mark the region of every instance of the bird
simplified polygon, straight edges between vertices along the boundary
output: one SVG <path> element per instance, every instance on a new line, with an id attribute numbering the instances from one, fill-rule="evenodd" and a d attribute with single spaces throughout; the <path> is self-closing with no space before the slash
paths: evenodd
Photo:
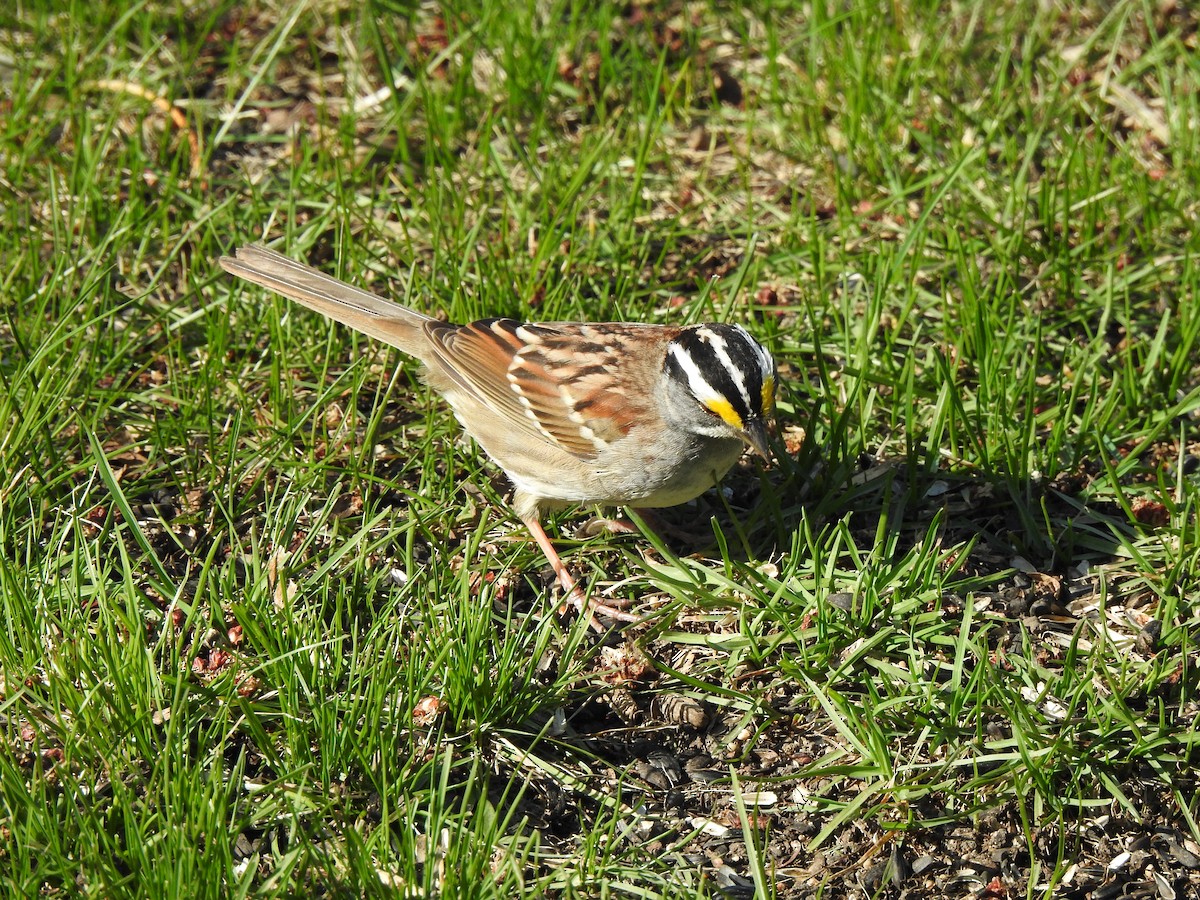
<path id="1" fill-rule="evenodd" d="M 639 621 L 633 614 L 584 595 L 541 524 L 546 514 L 576 504 L 649 510 L 686 503 L 717 484 L 748 447 L 769 465 L 772 460 L 769 437 L 775 414 L 777 367 L 770 352 L 739 324 L 720 323 L 680 325 L 615 322 L 527 322 L 498 316 L 463 324 L 447 323 L 342 281 L 263 246 L 252 243 L 218 259 L 225 272 L 273 291 L 419 360 L 426 385 L 445 399 L 465 432 L 507 476 L 514 488 L 512 507 L 546 557 L 567 598 L 596 625 L 596 613 L 624 622 Z"/>

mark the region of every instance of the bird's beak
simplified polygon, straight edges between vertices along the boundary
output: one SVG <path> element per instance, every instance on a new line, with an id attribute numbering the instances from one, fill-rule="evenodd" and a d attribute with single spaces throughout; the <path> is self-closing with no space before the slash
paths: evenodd
<path id="1" fill-rule="evenodd" d="M 769 444 L 769 435 L 767 426 L 763 419 L 755 418 L 750 420 L 745 429 L 743 437 L 756 454 L 763 458 L 769 465 L 773 460 Z"/>

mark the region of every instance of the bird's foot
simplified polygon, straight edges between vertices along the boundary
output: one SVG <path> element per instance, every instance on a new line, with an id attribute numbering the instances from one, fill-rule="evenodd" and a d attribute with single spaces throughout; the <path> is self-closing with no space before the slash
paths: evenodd
<path id="1" fill-rule="evenodd" d="M 712 537 L 711 532 L 696 532 L 675 526 L 648 509 L 639 509 L 635 511 L 648 528 L 661 539 L 667 539 L 688 545 L 694 545 L 710 541 Z M 593 517 L 576 528 L 575 535 L 580 538 L 591 538 L 605 532 L 616 534 L 637 534 L 641 531 L 631 520 L 620 518 Z"/>
<path id="2" fill-rule="evenodd" d="M 621 607 L 628 606 L 628 601 L 604 602 L 595 598 L 588 598 L 578 585 L 561 559 L 541 524 L 534 518 L 524 520 L 527 526 L 554 570 L 560 584 L 567 595 L 567 600 L 559 611 L 564 613 L 567 603 L 576 607 L 581 615 L 585 613 L 589 616 L 589 625 L 594 631 L 601 632 L 606 630 L 597 619 L 597 614 L 620 622 L 633 623 L 640 622 L 642 618 L 626 611 Z"/>

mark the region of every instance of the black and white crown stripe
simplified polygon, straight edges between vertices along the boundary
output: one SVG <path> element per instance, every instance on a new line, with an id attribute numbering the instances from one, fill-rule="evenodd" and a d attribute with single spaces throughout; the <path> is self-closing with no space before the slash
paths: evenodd
<path id="1" fill-rule="evenodd" d="M 726 338 L 706 326 L 697 331 L 698 336 L 707 341 L 718 359 L 724 366 L 727 371 L 734 372 L 741 372 L 731 358 Z M 747 409 L 753 408 L 750 395 L 744 378 L 734 378 L 734 383 L 741 395 Z"/>
<path id="2" fill-rule="evenodd" d="M 740 326 L 717 324 L 697 326 L 686 330 L 670 344 L 665 366 L 675 369 L 701 404 L 728 403 L 744 424 L 749 420 L 766 412 L 761 406 L 762 386 L 769 379 L 774 378 L 774 363 L 768 352 Z"/>

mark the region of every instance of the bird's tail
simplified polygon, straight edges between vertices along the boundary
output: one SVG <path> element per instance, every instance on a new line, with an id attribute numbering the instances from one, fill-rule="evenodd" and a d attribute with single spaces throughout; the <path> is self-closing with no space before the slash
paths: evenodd
<path id="1" fill-rule="evenodd" d="M 279 293 L 334 320 L 387 343 L 420 359 L 427 357 L 431 351 L 423 329 L 429 317 L 341 281 L 259 245 L 250 245 L 237 249 L 234 257 L 221 257 L 218 262 L 227 272 Z"/>

